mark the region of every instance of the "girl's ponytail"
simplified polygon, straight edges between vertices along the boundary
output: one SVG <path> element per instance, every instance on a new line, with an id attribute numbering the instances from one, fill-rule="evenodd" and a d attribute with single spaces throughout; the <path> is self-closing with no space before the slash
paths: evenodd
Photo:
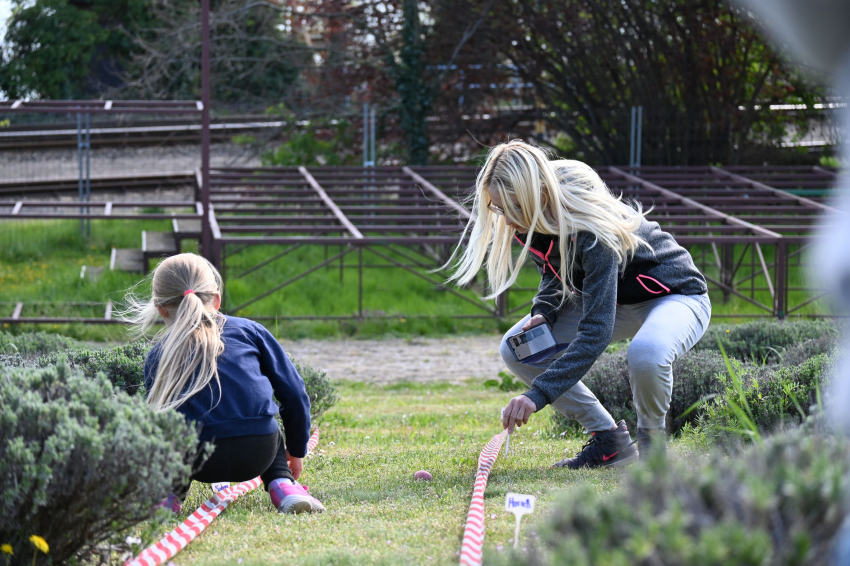
<path id="1" fill-rule="evenodd" d="M 217 359 L 225 348 L 221 336 L 224 318 L 217 310 L 215 302 L 222 292 L 222 282 L 219 273 L 207 260 L 194 254 L 182 254 L 165 259 L 157 268 L 152 275 L 152 298 L 144 304 L 129 296 L 125 319 L 132 323 L 138 336 L 144 336 L 160 318 L 158 307 L 168 310 L 168 325 L 153 338 L 159 342 L 159 360 L 155 377 L 148 396 L 148 403 L 157 411 L 178 407 L 190 397 L 207 387 L 214 378 L 218 382 Z"/>

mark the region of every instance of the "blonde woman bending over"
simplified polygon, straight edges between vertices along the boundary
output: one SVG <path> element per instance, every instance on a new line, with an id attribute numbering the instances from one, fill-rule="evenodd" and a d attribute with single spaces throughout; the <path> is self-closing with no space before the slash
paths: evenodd
<path id="1" fill-rule="evenodd" d="M 260 476 L 274 506 L 281 512 L 320 512 L 325 508 L 298 483 L 310 433 L 310 402 L 302 379 L 277 340 L 261 325 L 249 320 L 220 314 L 222 280 L 216 269 L 203 257 L 186 253 L 167 258 L 155 269 L 152 279 L 152 298 L 144 303 L 130 298 L 129 316 L 142 336 L 157 322 L 164 319 L 165 327 L 157 336 L 156 343 L 145 360 L 144 373 L 148 403 L 157 411 L 174 408 L 200 427 L 200 441 L 212 443 L 215 448 L 208 460 L 196 459 L 190 481 L 179 481 L 162 504 L 175 512 L 181 511 L 181 502 L 193 480 L 204 482 L 242 482 Z M 285 429 L 285 444 L 275 417 L 279 412 Z"/>
<path id="2" fill-rule="evenodd" d="M 469 243 L 458 259 L 451 279 L 466 285 L 486 263 L 493 298 L 513 285 L 524 262 L 530 255 L 542 277 L 530 313 L 506 333 L 499 350 L 507 366 L 531 388 L 526 393 L 511 400 L 504 413 L 503 426 L 511 432 L 548 404 L 569 418 L 577 420 L 592 436 L 577 455 L 554 465 L 572 468 L 627 465 L 639 456 L 624 421 L 617 422 L 580 380 L 610 343 L 631 337 L 627 356 L 632 393 L 637 415 L 637 444 L 641 452 L 666 449 L 665 421 L 672 393 L 672 363 L 696 344 L 708 327 L 711 310 L 705 279 L 695 266 L 689 253 L 655 223 L 647 221 L 641 212 L 613 196 L 597 173 L 584 163 L 570 160 L 550 161 L 545 152 L 519 140 L 493 147 L 477 178 L 472 217 L 464 234 L 469 234 Z M 509 336 L 547 323 L 563 351 L 540 363 L 528 364 L 518 362 L 506 340 Z M 515 259 L 511 246 L 515 244 L 521 248 Z"/>

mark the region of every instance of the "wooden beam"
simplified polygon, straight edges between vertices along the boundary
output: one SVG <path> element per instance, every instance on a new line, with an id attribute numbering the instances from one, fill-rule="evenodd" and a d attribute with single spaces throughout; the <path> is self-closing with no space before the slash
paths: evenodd
<path id="1" fill-rule="evenodd" d="M 218 240 L 222 238 L 222 236 L 219 225 L 215 216 L 214 211 L 212 205 L 210 206 L 209 217 L 210 227 L 214 240 Z"/>
<path id="2" fill-rule="evenodd" d="M 632 183 L 637 184 L 663 195 L 669 198 L 677 200 L 687 206 L 692 207 L 711 215 L 730 224 L 735 224 L 746 228 L 760 235 L 781 240 L 784 236 L 748 222 L 739 219 L 686 197 L 681 196 L 673 191 L 666 189 L 639 177 L 630 174 L 616 167 L 611 166 L 608 170 L 612 173 L 621 175 L 628 181 Z"/>
<path id="3" fill-rule="evenodd" d="M 736 181 L 749 184 L 754 188 L 771 192 L 776 196 L 782 198 L 795 200 L 799 205 L 818 209 L 824 212 L 838 213 L 844 215 L 844 212 L 834 208 L 804 197 L 795 195 L 770 186 L 741 175 L 736 174 L 719 167 L 711 166 L 711 170 L 716 174 L 724 174 Z"/>
<path id="4" fill-rule="evenodd" d="M 340 209 L 337 205 L 327 194 L 305 167 L 299 165 L 298 170 L 316 192 L 321 199 L 354 238 L 359 240 L 364 238 L 362 234 L 358 229 L 347 217 Z"/>
<path id="5" fill-rule="evenodd" d="M 471 219 L 471 213 L 459 203 L 449 197 L 439 189 L 424 178 L 405 165 L 402 170 L 415 181 L 430 192 L 449 207 L 456 211 L 465 221 Z"/>

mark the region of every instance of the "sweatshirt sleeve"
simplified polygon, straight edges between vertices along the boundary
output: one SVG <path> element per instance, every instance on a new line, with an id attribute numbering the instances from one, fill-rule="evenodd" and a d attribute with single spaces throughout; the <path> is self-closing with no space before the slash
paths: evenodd
<path id="1" fill-rule="evenodd" d="M 577 334 L 561 357 L 550 365 L 547 370 L 535 378 L 530 389 L 524 394 L 534 402 L 538 410 L 551 403 L 577 383 L 586 373 L 608 345 L 612 337 L 616 313 L 618 266 L 617 256 L 591 234 L 583 232 L 577 236 L 578 255 L 585 274 L 582 293 L 583 313 L 578 325 Z"/>
<path id="2" fill-rule="evenodd" d="M 532 301 L 531 316 L 539 315 L 544 316 L 551 326 L 557 319 L 563 296 L 563 288 L 561 282 L 550 269 L 535 263 L 541 275 L 541 279 L 537 293 Z"/>
<path id="3" fill-rule="evenodd" d="M 260 352 L 260 369 L 271 382 L 275 397 L 280 404 L 280 415 L 283 422 L 287 451 L 292 457 L 302 458 L 306 455 L 311 423 L 310 414 L 310 401 L 305 389 L 304 382 L 280 344 L 265 327 L 256 323 L 255 328 L 258 336 L 257 345 Z"/>

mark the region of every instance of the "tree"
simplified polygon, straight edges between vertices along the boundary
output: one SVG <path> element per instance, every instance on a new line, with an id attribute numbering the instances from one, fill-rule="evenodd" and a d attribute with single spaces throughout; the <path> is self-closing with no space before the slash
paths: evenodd
<path id="1" fill-rule="evenodd" d="M 23 0 L 16 0 L 6 35 L 6 49 L 0 55 L 2 62 L 0 69 L 0 88 L 11 98 L 35 97 L 52 98 L 77 98 L 83 96 L 91 87 L 91 68 L 94 60 L 98 55 L 98 47 L 108 40 L 109 32 L 100 26 L 95 13 L 77 8 L 65 0 L 41 0 L 31 5 L 24 5 Z"/>
<path id="2" fill-rule="evenodd" d="M 644 156 L 652 156 L 658 164 L 738 163 L 755 145 L 778 144 L 788 117 L 770 110 L 771 103 L 812 102 L 817 91 L 803 82 L 763 40 L 740 10 L 717 0 L 513 0 L 495 4 L 490 44 L 514 66 L 520 79 L 533 84 L 535 97 L 549 123 L 569 136 L 573 155 L 601 164 L 628 163 L 629 107 L 641 105 L 645 110 Z M 796 126 L 805 128 L 805 121 L 798 120 Z"/>
<path id="3" fill-rule="evenodd" d="M 286 31 L 282 19 L 282 11 L 276 4 L 241 0 L 218 0 L 212 3 L 210 19 L 211 83 L 213 101 L 220 103 L 278 103 L 298 81 L 299 67 L 309 60 L 310 50 L 294 35 Z M 148 2 L 153 24 L 139 27 L 127 31 L 135 46 L 128 61 L 121 92 L 136 97 L 156 99 L 173 98 L 196 98 L 200 96 L 200 19 L 200 2 L 158 0 Z"/>

